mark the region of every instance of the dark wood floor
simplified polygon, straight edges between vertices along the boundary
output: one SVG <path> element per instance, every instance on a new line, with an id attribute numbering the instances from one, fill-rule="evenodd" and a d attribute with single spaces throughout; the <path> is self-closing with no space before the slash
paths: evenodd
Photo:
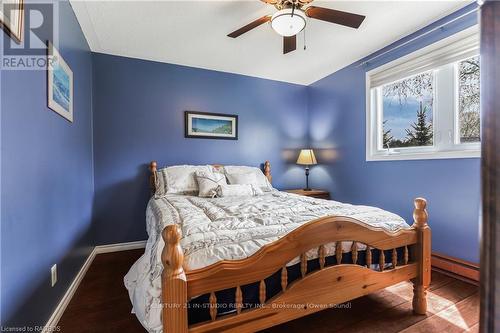
<path id="1" fill-rule="evenodd" d="M 368 332 L 372 333 L 415 332 L 447 332 L 478 332 L 478 320 L 479 304 L 478 287 L 434 272 L 428 298 L 428 316 L 413 316 L 411 308 L 412 288 L 410 283 L 404 282 L 348 303 L 350 308 L 330 309 L 266 330 L 265 333 L 292 332 Z M 137 258 L 142 254 L 143 250 L 128 251 L 97 255 L 59 323 L 61 332 L 79 333 L 102 332 L 111 333 L 146 332 L 132 313 L 127 291 L 123 285 L 123 277 Z"/>

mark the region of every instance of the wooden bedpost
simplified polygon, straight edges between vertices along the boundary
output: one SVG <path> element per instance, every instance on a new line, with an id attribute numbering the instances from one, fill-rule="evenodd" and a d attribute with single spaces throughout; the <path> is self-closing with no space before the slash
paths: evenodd
<path id="1" fill-rule="evenodd" d="M 270 183 L 272 183 L 272 179 L 271 170 L 270 162 L 269 161 L 265 161 L 264 166 L 264 174 L 267 178 Z"/>
<path id="2" fill-rule="evenodd" d="M 151 174 L 149 179 L 150 181 L 150 187 L 151 195 L 154 195 L 156 191 L 157 177 L 157 162 L 155 161 L 151 161 L 149 167 Z"/>
<path id="3" fill-rule="evenodd" d="M 162 313 L 163 333 L 188 333 L 187 302 L 187 281 L 183 266 L 184 255 L 180 243 L 181 234 L 180 229 L 177 225 L 169 225 L 164 228 L 162 235 L 165 244 L 162 253 L 162 261 L 164 269 L 162 275 L 162 304 L 163 308 Z"/>
<path id="4" fill-rule="evenodd" d="M 426 209 L 427 201 L 423 198 L 416 198 L 414 202 L 415 207 L 413 215 L 414 222 L 413 227 L 417 232 L 417 243 L 415 247 L 415 258 L 418 265 L 418 274 L 416 278 L 412 280 L 413 284 L 413 310 L 415 314 L 425 315 L 427 310 L 427 302 L 426 298 L 427 288 L 429 287 L 431 276 L 431 231 L 427 223 L 428 221 L 428 215 Z"/>

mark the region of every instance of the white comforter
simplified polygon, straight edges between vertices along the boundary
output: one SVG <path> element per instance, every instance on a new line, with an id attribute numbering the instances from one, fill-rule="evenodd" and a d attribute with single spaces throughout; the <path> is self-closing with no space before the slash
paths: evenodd
<path id="1" fill-rule="evenodd" d="M 401 217 L 378 208 L 345 204 L 339 202 L 316 199 L 277 191 L 273 191 L 262 196 L 247 197 L 216 198 L 212 199 L 181 195 L 168 195 L 162 198 L 150 200 L 146 211 L 147 229 L 149 237 L 144 255 L 135 263 L 125 277 L 124 281 L 133 305 L 133 310 L 144 327 L 151 333 L 158 333 L 162 332 L 160 299 L 161 291 L 161 277 L 162 265 L 160 259 L 164 243 L 160 233 L 166 225 L 175 223 L 181 226 L 182 234 L 181 244 L 185 255 L 185 266 L 188 270 L 204 267 L 224 259 L 241 259 L 250 256 L 262 246 L 278 239 L 303 224 L 314 219 L 330 215 L 345 216 L 354 218 L 374 227 L 380 227 L 392 232 L 400 229 L 409 227 Z M 327 255 L 334 253 L 335 247 L 333 243 L 326 247 Z M 344 241 L 343 245 L 345 253 L 350 250 L 351 245 Z M 316 256 L 317 250 L 313 249 L 307 255 L 311 259 Z M 364 245 L 359 244 L 361 250 Z"/>

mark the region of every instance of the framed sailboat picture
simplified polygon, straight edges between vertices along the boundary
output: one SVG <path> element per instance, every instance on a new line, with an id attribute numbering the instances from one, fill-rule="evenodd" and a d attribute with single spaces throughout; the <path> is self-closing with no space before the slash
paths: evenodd
<path id="1" fill-rule="evenodd" d="M 71 122 L 73 122 L 73 73 L 68 65 L 61 56 L 56 48 L 49 41 L 48 46 L 48 68 L 47 72 L 48 78 L 48 107 Z"/>

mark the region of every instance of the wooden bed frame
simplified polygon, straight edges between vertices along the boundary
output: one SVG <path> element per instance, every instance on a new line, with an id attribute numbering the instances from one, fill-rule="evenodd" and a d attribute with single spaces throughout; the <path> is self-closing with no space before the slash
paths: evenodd
<path id="1" fill-rule="evenodd" d="M 414 201 L 414 224 L 410 230 L 402 230 L 396 233 L 388 233 L 381 229 L 370 227 L 355 219 L 339 216 L 324 217 L 307 223 L 274 242 L 264 246 L 257 252 L 246 259 L 221 261 L 204 268 L 189 271 L 183 267 L 183 251 L 180 245 L 181 234 L 179 226 L 173 225 L 166 226 L 162 234 L 165 244 L 162 254 L 163 271 L 162 276 L 162 320 L 164 333 L 198 332 L 253 332 L 320 311 L 326 307 L 318 306 L 339 304 L 363 296 L 380 289 L 408 280 L 413 281 L 413 310 L 415 314 L 424 315 L 427 309 L 426 292 L 430 283 L 431 269 L 431 231 L 427 223 L 426 199 L 418 198 Z M 211 320 L 188 326 L 188 299 L 203 294 L 209 294 L 209 309 Z M 218 317 L 216 291 L 235 288 L 236 312 Z M 241 286 L 259 281 L 259 292 L 260 308 L 243 309 L 243 296 Z M 265 278 L 281 270 L 282 292 L 266 300 Z M 287 285 L 287 274 L 286 263 L 300 256 L 301 277 Z M 305 251 L 318 248 L 319 270 L 308 272 Z M 336 242 L 336 265 L 325 266 L 325 244 Z M 342 241 L 354 242 L 351 251 L 353 264 L 342 264 Z M 365 267 L 357 264 L 358 252 L 356 243 L 367 244 Z M 154 160 L 150 164 L 152 193 L 156 190 L 157 164 Z M 373 249 L 381 250 L 378 270 L 371 269 Z M 264 164 L 264 174 L 271 181 L 271 164 L 267 160 Z M 386 253 L 392 253 L 392 263 L 389 268 L 384 265 Z M 402 248 L 399 259 L 397 248 Z"/>

